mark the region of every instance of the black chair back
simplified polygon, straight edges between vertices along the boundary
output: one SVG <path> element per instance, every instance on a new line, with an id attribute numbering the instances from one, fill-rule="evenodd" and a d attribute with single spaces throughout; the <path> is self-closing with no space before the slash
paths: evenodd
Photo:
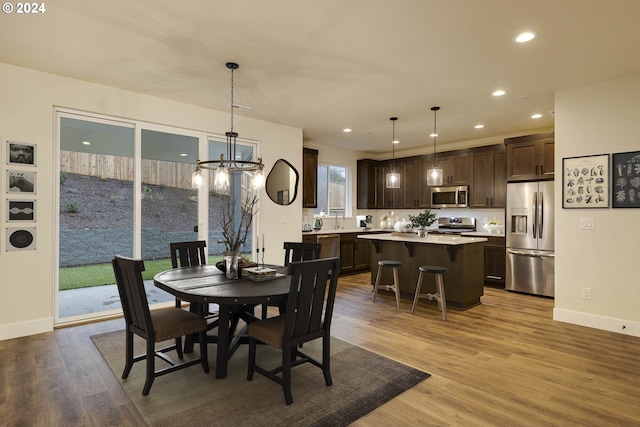
<path id="1" fill-rule="evenodd" d="M 172 268 L 191 266 L 202 265 L 207 264 L 207 255 L 205 250 L 206 246 L 206 241 L 202 240 L 197 241 L 191 241 L 170 243 L 170 251 L 172 264 Z"/>
<path id="2" fill-rule="evenodd" d="M 112 261 L 114 273 L 125 319 L 131 330 L 133 332 L 153 341 L 154 337 L 154 331 L 141 272 L 145 270 L 144 261 L 136 259 L 120 256 L 116 256 Z"/>
<path id="3" fill-rule="evenodd" d="M 321 243 L 301 242 L 284 242 L 285 255 L 284 266 L 288 266 L 292 262 L 297 262 L 311 260 L 319 258 L 321 247 Z"/>
<path id="4" fill-rule="evenodd" d="M 333 309 L 338 281 L 338 274 L 329 274 L 333 271 L 339 271 L 339 258 L 335 257 L 299 262 L 294 262 L 289 265 L 289 273 L 291 277 L 291 285 L 287 305 L 285 328 L 283 340 L 284 349 L 289 345 L 295 345 L 324 336 L 329 337 Z"/>

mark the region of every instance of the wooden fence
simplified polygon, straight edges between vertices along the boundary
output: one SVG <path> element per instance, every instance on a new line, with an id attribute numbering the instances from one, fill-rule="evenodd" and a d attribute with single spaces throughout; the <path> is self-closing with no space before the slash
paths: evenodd
<path id="1" fill-rule="evenodd" d="M 61 151 L 61 172 L 100 177 L 104 179 L 111 179 L 127 181 L 133 181 L 134 163 L 133 158 L 109 155 L 65 151 Z M 142 183 L 150 185 L 161 185 L 178 188 L 191 188 L 191 177 L 196 165 L 192 163 L 180 163 L 142 159 Z"/>

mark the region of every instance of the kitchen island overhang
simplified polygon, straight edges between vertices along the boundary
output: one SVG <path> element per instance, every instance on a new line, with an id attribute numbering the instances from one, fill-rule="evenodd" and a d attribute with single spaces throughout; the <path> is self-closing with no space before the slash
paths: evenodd
<path id="1" fill-rule="evenodd" d="M 484 288 L 484 244 L 488 239 L 480 237 L 468 237 L 441 235 L 430 235 L 423 237 L 407 233 L 388 233 L 384 234 L 361 234 L 357 238 L 369 240 L 373 247 L 371 253 L 371 283 L 373 287 L 378 269 L 378 260 L 396 260 L 404 263 L 399 270 L 400 290 L 402 297 L 412 302 L 415 292 L 420 265 L 435 265 L 444 267 L 449 270 L 444 276 L 444 283 L 447 307 L 465 310 L 480 304 Z M 434 275 L 425 275 L 421 292 L 434 293 L 436 288 Z M 391 272 L 383 270 L 382 283 L 392 282 Z"/>

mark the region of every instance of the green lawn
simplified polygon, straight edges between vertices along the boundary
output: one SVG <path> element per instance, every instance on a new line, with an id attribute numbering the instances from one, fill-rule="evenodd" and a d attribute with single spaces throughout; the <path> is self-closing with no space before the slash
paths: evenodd
<path id="1" fill-rule="evenodd" d="M 106 285 L 115 284 L 115 279 L 111 263 L 84 266 L 59 268 L 59 290 L 64 290 Z M 167 259 L 145 261 L 145 270 L 143 273 L 143 280 L 151 280 L 155 274 L 171 268 L 171 261 L 168 257 Z M 208 263 L 214 264 L 221 260 L 222 256 L 209 256 Z"/>

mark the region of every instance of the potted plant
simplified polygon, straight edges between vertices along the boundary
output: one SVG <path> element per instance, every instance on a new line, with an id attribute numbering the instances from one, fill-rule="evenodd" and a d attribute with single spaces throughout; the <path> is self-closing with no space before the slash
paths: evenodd
<path id="1" fill-rule="evenodd" d="M 422 237 L 426 235 L 426 229 L 434 223 L 438 216 L 429 209 L 426 209 L 425 211 L 416 215 L 409 215 L 410 224 L 405 227 L 408 228 L 413 228 L 417 230 L 418 236 Z"/>

